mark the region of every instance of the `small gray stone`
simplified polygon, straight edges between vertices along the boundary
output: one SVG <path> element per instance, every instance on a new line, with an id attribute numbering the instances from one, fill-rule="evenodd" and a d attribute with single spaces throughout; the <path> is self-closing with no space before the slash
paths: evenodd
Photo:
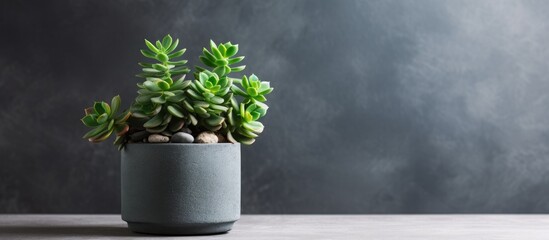
<path id="1" fill-rule="evenodd" d="M 183 132 L 188 134 L 192 134 L 192 131 L 188 128 L 182 128 L 178 131 L 181 132 Z"/>
<path id="2" fill-rule="evenodd" d="M 194 141 L 194 137 L 190 134 L 183 132 L 176 132 L 171 138 L 171 142 L 174 143 L 193 143 Z"/>
<path id="3" fill-rule="evenodd" d="M 131 134 L 130 135 L 130 139 L 133 141 L 137 142 L 143 140 L 141 139 L 145 139 L 151 134 L 146 131 L 137 131 L 139 132 L 135 132 Z"/>
<path id="4" fill-rule="evenodd" d="M 153 134 L 148 137 L 148 142 L 151 143 L 166 143 L 170 141 L 170 139 L 169 137 L 158 134 Z"/>
<path id="5" fill-rule="evenodd" d="M 213 132 L 209 131 L 206 131 L 201 133 L 197 136 L 196 141 L 198 143 L 217 143 L 218 141 L 218 137 Z"/>

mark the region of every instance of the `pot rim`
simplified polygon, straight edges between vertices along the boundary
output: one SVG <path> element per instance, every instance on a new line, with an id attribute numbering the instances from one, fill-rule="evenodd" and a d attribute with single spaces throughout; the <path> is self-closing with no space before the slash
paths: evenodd
<path id="1" fill-rule="evenodd" d="M 138 142 L 136 143 L 127 143 L 124 145 L 155 145 L 162 146 L 160 145 L 175 146 L 179 145 L 188 146 L 196 145 L 199 146 L 205 146 L 224 145 L 240 145 L 240 143 L 143 143 Z"/>

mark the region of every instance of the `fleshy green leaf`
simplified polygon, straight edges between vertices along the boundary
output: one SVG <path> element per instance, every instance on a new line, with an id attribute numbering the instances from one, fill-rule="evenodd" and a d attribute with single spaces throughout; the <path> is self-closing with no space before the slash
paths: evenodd
<path id="1" fill-rule="evenodd" d="M 173 96 L 166 99 L 167 101 L 171 102 L 178 103 L 182 101 L 186 98 L 184 94 L 177 94 Z"/>
<path id="2" fill-rule="evenodd" d="M 158 104 L 162 104 L 166 102 L 166 99 L 161 96 L 157 97 L 151 98 L 151 101 Z"/>
<path id="3" fill-rule="evenodd" d="M 248 95 L 252 96 L 253 97 L 257 96 L 258 94 L 257 90 L 256 89 L 252 87 L 248 87 L 247 90 Z"/>
<path id="4" fill-rule="evenodd" d="M 231 71 L 234 72 L 239 72 L 245 69 L 246 65 L 244 65 L 240 66 L 231 68 Z"/>
<path id="5" fill-rule="evenodd" d="M 201 107 L 195 105 L 194 108 L 195 112 L 200 115 L 200 116 L 205 118 L 208 117 L 209 117 L 209 115 L 205 109 Z"/>
<path id="6" fill-rule="evenodd" d="M 163 53 L 160 53 L 156 55 L 156 59 L 163 63 L 168 61 L 170 57 L 167 55 Z"/>
<path id="7" fill-rule="evenodd" d="M 226 50 L 227 50 L 225 46 L 221 44 L 218 46 L 218 49 L 222 55 L 222 56 L 226 56 Z"/>
<path id="8" fill-rule="evenodd" d="M 267 101 L 267 99 L 262 95 L 258 95 L 253 98 L 258 101 L 263 102 Z"/>
<path id="9" fill-rule="evenodd" d="M 246 145 L 250 145 L 254 143 L 255 141 L 255 139 L 253 138 L 242 138 L 244 139 L 240 139 L 239 142 Z"/>
<path id="10" fill-rule="evenodd" d="M 246 119 L 244 120 L 248 122 L 253 120 L 253 115 L 252 117 L 251 113 L 247 112 L 245 112 L 243 116 L 244 119 Z"/>
<path id="11" fill-rule="evenodd" d="M 158 50 L 159 48 L 159 50 L 163 49 L 163 47 L 160 41 L 158 39 L 155 43 Z"/>
<path id="12" fill-rule="evenodd" d="M 258 137 L 259 136 L 255 133 L 249 130 L 242 128 L 240 128 L 236 131 L 240 134 L 241 134 L 246 137 L 254 139 L 253 138 Z"/>
<path id="13" fill-rule="evenodd" d="M 244 117 L 246 112 L 245 111 L 245 107 L 243 103 L 241 103 L 239 108 L 241 117 Z"/>
<path id="14" fill-rule="evenodd" d="M 191 124 L 193 125 L 197 125 L 198 121 L 196 117 L 195 116 L 191 114 L 190 116 L 189 114 L 189 119 L 191 120 Z"/>
<path id="15" fill-rule="evenodd" d="M 246 122 L 242 123 L 243 127 L 244 127 L 254 132 L 255 133 L 259 133 L 263 132 L 264 128 L 264 125 L 260 122 L 256 121 L 252 121 L 250 122 Z"/>
<path id="16" fill-rule="evenodd" d="M 161 64 L 153 64 L 152 67 L 154 69 L 158 72 L 159 71 L 164 71 L 168 70 L 168 67 Z M 146 67 L 145 69 L 147 69 Z"/>
<path id="17" fill-rule="evenodd" d="M 199 56 L 199 58 L 201 61 L 202 62 L 207 66 L 212 67 L 216 67 L 216 64 L 214 63 L 206 57 L 202 56 Z"/>
<path id="18" fill-rule="evenodd" d="M 155 116 L 143 124 L 143 127 L 148 128 L 153 128 L 158 126 L 162 123 L 163 119 L 163 116 L 159 115 L 157 115 Z"/>
<path id="19" fill-rule="evenodd" d="M 205 121 L 208 125 L 212 126 L 216 126 L 222 124 L 225 120 L 225 119 L 219 116 L 213 115 L 212 114 L 209 118 L 205 119 Z"/>
<path id="20" fill-rule="evenodd" d="M 190 112 L 194 112 L 194 109 L 190 103 L 186 100 L 183 101 L 183 106 L 186 110 Z"/>
<path id="21" fill-rule="evenodd" d="M 109 124 L 108 123 L 104 123 L 100 125 L 88 132 L 82 137 L 84 138 L 88 138 L 99 135 L 102 132 L 107 128 Z"/>
<path id="22" fill-rule="evenodd" d="M 231 132 L 227 132 L 227 140 L 230 140 L 228 141 L 232 143 L 236 143 L 239 141 L 235 140 L 235 138 L 233 136 Z"/>
<path id="23" fill-rule="evenodd" d="M 163 90 L 158 86 L 158 85 L 151 81 L 145 81 L 143 84 L 148 90 L 153 91 L 155 92 Z"/>
<path id="24" fill-rule="evenodd" d="M 213 69 L 214 74 L 215 73 L 219 76 L 224 76 L 225 74 L 225 68 L 223 66 L 219 66 Z"/>
<path id="25" fill-rule="evenodd" d="M 162 41 L 162 46 L 166 49 L 167 49 L 171 46 L 172 40 L 171 36 L 169 34 L 165 36 Z"/>
<path id="26" fill-rule="evenodd" d="M 114 97 L 113 97 L 111 101 L 111 108 L 112 114 L 116 114 L 116 113 L 118 110 L 120 106 L 121 100 L 120 96 L 118 95 Z"/>
<path id="27" fill-rule="evenodd" d="M 181 56 L 185 53 L 186 49 L 184 49 L 186 48 L 182 49 L 173 53 L 172 53 L 167 56 L 171 59 L 176 58 Z"/>
<path id="28" fill-rule="evenodd" d="M 95 102 L 93 107 L 94 109 L 94 113 L 100 115 L 106 112 L 104 108 L 103 107 L 101 102 Z"/>
<path id="29" fill-rule="evenodd" d="M 85 126 L 91 127 L 94 127 L 99 125 L 91 115 L 88 115 L 84 117 L 80 120 L 84 123 Z"/>
<path id="30" fill-rule="evenodd" d="M 114 130 L 115 129 L 111 128 L 109 129 L 98 136 L 97 137 L 93 137 L 89 138 L 89 141 L 94 142 L 100 142 L 106 140 L 111 135 Z"/>
<path id="31" fill-rule="evenodd" d="M 247 77 L 244 75 L 242 78 L 241 84 L 244 89 L 247 89 L 250 85 L 249 86 L 249 81 Z"/>
<path id="32" fill-rule="evenodd" d="M 269 88 L 267 89 L 262 91 L 260 90 L 259 94 L 264 95 L 266 95 L 270 93 L 274 90 L 273 88 Z"/>
<path id="33" fill-rule="evenodd" d="M 171 45 L 167 50 L 166 48 L 166 53 L 170 53 L 177 47 L 179 43 L 179 39 L 176 39 Z"/>
<path id="34" fill-rule="evenodd" d="M 105 113 L 101 114 L 101 115 L 97 117 L 97 123 L 101 124 L 105 123 L 108 119 L 108 117 L 107 113 Z"/>
<path id="35" fill-rule="evenodd" d="M 120 115 L 116 118 L 116 120 L 115 124 L 122 124 L 126 122 L 132 114 L 130 111 L 126 111 Z"/>
<path id="36" fill-rule="evenodd" d="M 218 59 L 223 58 L 223 57 L 220 51 L 215 47 L 214 47 L 210 50 L 212 50 L 212 54 Z"/>
<path id="37" fill-rule="evenodd" d="M 148 58 L 156 59 L 156 54 L 148 50 L 141 50 L 139 51 L 143 54 L 142 55 Z"/>
<path id="38" fill-rule="evenodd" d="M 221 111 L 225 112 L 230 108 L 220 105 L 214 104 L 210 104 L 210 108 L 212 109 Z"/>
<path id="39" fill-rule="evenodd" d="M 228 59 L 228 64 L 235 64 L 241 62 L 245 57 L 243 56 L 239 56 L 241 57 L 232 58 Z"/>
<path id="40" fill-rule="evenodd" d="M 160 89 L 165 90 L 169 90 L 170 88 L 170 86 L 167 82 L 163 81 L 157 81 L 156 84 Z"/>
<path id="41" fill-rule="evenodd" d="M 136 118 L 144 118 L 148 117 L 148 116 L 141 112 L 132 112 L 131 115 Z"/>
<path id="42" fill-rule="evenodd" d="M 210 47 L 212 50 L 212 52 L 214 48 L 217 48 L 217 46 L 214 41 L 210 39 Z"/>
<path id="43" fill-rule="evenodd" d="M 234 85 L 230 87 L 232 88 L 231 89 L 233 92 L 234 93 L 238 95 L 246 97 L 247 95 L 248 97 L 248 94 L 236 86 Z"/>
<path id="44" fill-rule="evenodd" d="M 170 106 L 167 107 L 168 112 L 169 112 L 174 116 L 178 117 L 179 118 L 184 118 L 184 116 L 182 112 L 174 107 L 170 105 Z"/>
<path id="45" fill-rule="evenodd" d="M 224 54 L 228 57 L 230 57 L 234 55 L 238 52 L 238 44 L 231 46 L 228 48 L 227 47 L 226 54 Z"/>
<path id="46" fill-rule="evenodd" d="M 158 54 L 159 53 L 160 53 L 159 49 L 152 44 L 151 42 L 145 39 L 146 46 L 153 52 Z"/>
<path id="47" fill-rule="evenodd" d="M 220 97 L 216 96 L 213 96 L 213 97 L 209 99 L 212 102 L 216 104 L 220 104 L 224 103 L 224 99 Z"/>
<path id="48" fill-rule="evenodd" d="M 225 59 L 218 59 L 215 61 L 215 65 L 220 66 L 227 65 L 228 63 L 229 62 Z"/>
<path id="49" fill-rule="evenodd" d="M 115 129 L 117 136 L 121 136 L 127 133 L 129 129 L 129 125 L 128 124 L 124 124 L 122 125 L 118 125 Z"/>

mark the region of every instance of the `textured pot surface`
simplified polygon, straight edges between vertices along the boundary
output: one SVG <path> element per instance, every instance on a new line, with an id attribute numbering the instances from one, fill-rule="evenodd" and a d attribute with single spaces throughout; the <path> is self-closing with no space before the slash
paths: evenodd
<path id="1" fill-rule="evenodd" d="M 128 144 L 122 152 L 121 178 L 122 219 L 128 223 L 129 228 L 133 231 L 146 233 L 176 235 L 185 234 L 209 234 L 229 231 L 234 223 L 240 216 L 240 144 L 187 144 L 163 143 L 161 144 Z"/>

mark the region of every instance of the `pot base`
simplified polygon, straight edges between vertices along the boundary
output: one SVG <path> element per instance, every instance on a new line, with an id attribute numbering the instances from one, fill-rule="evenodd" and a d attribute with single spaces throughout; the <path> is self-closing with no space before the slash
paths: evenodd
<path id="1" fill-rule="evenodd" d="M 141 233 L 160 235 L 199 235 L 216 234 L 225 233 L 230 231 L 235 221 L 229 221 L 231 222 L 214 223 L 192 224 L 187 224 L 169 225 L 149 223 L 135 222 L 128 222 L 128 226 L 130 230 L 134 232 Z"/>

